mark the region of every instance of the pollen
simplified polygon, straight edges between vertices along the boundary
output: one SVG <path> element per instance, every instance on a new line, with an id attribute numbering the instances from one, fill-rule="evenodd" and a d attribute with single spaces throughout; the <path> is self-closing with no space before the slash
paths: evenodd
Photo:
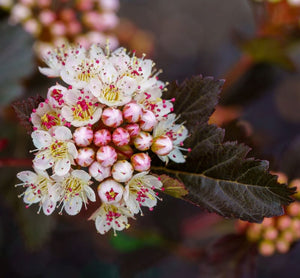
<path id="1" fill-rule="evenodd" d="M 60 141 L 55 141 L 50 147 L 51 156 L 57 159 L 62 159 L 66 157 L 68 153 L 68 150 L 66 142 Z"/>

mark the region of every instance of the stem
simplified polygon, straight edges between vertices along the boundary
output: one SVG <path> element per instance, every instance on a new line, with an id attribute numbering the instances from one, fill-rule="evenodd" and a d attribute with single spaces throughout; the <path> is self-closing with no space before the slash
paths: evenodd
<path id="1" fill-rule="evenodd" d="M 22 158 L 0 158 L 0 167 L 25 167 L 32 166 L 32 159 Z"/>

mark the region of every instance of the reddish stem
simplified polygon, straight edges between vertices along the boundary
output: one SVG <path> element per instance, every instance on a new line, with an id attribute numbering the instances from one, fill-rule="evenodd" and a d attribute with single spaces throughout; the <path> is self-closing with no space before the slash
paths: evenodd
<path id="1" fill-rule="evenodd" d="M 32 166 L 32 159 L 22 158 L 0 158 L 0 167 L 25 167 Z"/>

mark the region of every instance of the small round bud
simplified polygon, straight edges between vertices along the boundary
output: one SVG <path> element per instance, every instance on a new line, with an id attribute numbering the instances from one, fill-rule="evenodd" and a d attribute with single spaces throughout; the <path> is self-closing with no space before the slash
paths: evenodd
<path id="1" fill-rule="evenodd" d="M 246 235 L 248 239 L 249 240 L 253 242 L 254 242 L 258 241 L 261 237 L 261 230 L 262 228 L 260 224 L 251 224 L 247 230 L 246 233 Z"/>
<path id="2" fill-rule="evenodd" d="M 142 130 L 146 131 L 150 131 L 156 126 L 157 122 L 157 120 L 155 116 L 152 111 L 147 110 L 145 112 L 144 110 L 141 116 L 140 125 L 140 126 Z"/>
<path id="3" fill-rule="evenodd" d="M 275 240 L 278 236 L 278 230 L 274 227 L 268 227 L 264 232 L 264 237 L 269 240 Z"/>
<path id="4" fill-rule="evenodd" d="M 82 127 L 76 128 L 76 129 L 73 134 L 73 138 L 77 146 L 84 147 L 85 147 L 91 144 L 93 140 L 93 132 L 91 128 L 86 126 L 84 126 Z"/>
<path id="5" fill-rule="evenodd" d="M 131 123 L 133 124 L 129 124 L 125 126 L 125 128 L 129 133 L 130 137 L 134 137 L 138 135 L 140 132 L 141 131 L 139 125 L 135 123 Z"/>
<path id="6" fill-rule="evenodd" d="M 291 216 L 300 216 L 300 204 L 299 202 L 295 202 L 291 204 L 287 207 L 287 213 Z"/>
<path id="7" fill-rule="evenodd" d="M 128 103 L 124 106 L 123 111 L 123 117 L 128 121 L 126 122 L 133 123 L 138 122 L 140 119 L 141 113 L 142 115 L 142 110 L 139 104 L 135 103 Z"/>
<path id="8" fill-rule="evenodd" d="M 112 170 L 112 177 L 117 181 L 121 182 L 125 182 L 131 179 L 133 173 L 133 169 L 132 164 L 125 160 L 119 160 L 113 165 Z"/>
<path id="9" fill-rule="evenodd" d="M 123 121 L 122 114 L 122 113 L 119 109 L 111 108 L 107 108 L 103 111 L 101 119 L 103 123 L 107 126 L 116 128 L 117 127 L 121 125 Z"/>
<path id="10" fill-rule="evenodd" d="M 275 250 L 275 248 L 274 243 L 268 240 L 263 240 L 265 241 L 260 242 L 259 247 L 259 251 L 262 255 L 266 256 L 270 256 L 274 254 Z"/>
<path id="11" fill-rule="evenodd" d="M 290 216 L 284 215 L 282 216 L 280 216 L 277 221 L 277 225 L 279 230 L 283 230 L 281 231 L 288 229 L 291 224 L 291 220 Z"/>
<path id="12" fill-rule="evenodd" d="M 115 150 L 115 149 L 110 146 L 101 146 L 97 152 L 96 157 L 97 161 L 103 166 L 105 167 L 109 167 L 113 165 L 117 159 L 117 154 Z"/>
<path id="13" fill-rule="evenodd" d="M 264 218 L 263 223 L 262 221 L 261 226 L 265 228 L 270 227 L 275 225 L 275 221 L 274 218 Z"/>
<path id="14" fill-rule="evenodd" d="M 94 162 L 95 154 L 94 150 L 91 148 L 87 148 L 88 147 L 84 148 L 80 148 L 78 151 L 78 155 L 76 159 L 77 164 L 83 167 L 86 167 L 90 165 Z"/>
<path id="15" fill-rule="evenodd" d="M 165 156 L 163 155 L 167 155 L 172 151 L 173 147 L 173 142 L 167 135 L 163 135 L 153 139 L 153 144 L 152 142 L 151 150 L 158 155 Z"/>
<path id="16" fill-rule="evenodd" d="M 130 158 L 133 154 L 134 151 L 133 150 L 130 145 L 126 145 L 121 147 L 116 147 L 115 149 L 117 153 L 117 159 L 120 160 L 126 160 Z"/>
<path id="17" fill-rule="evenodd" d="M 282 230 L 281 237 L 288 242 L 292 243 L 295 237 L 295 234 L 293 230 L 291 229 L 287 229 L 283 231 Z"/>
<path id="18" fill-rule="evenodd" d="M 127 145 L 130 141 L 130 136 L 127 130 L 123 128 L 120 127 L 115 129 L 112 135 L 112 139 L 114 144 L 119 147 Z"/>
<path id="19" fill-rule="evenodd" d="M 89 168 L 89 172 L 92 177 L 96 180 L 100 182 L 104 180 L 106 178 L 110 176 L 111 176 L 111 167 L 106 167 L 102 166 L 99 162 L 95 161 Z"/>
<path id="20" fill-rule="evenodd" d="M 153 140 L 151 135 L 149 133 L 141 131 L 138 136 L 135 137 L 133 142 L 135 146 L 138 150 L 143 151 L 148 150 L 151 146 Z"/>
<path id="21" fill-rule="evenodd" d="M 280 240 L 277 240 L 276 244 L 276 248 L 279 253 L 287 253 L 289 251 L 290 247 L 290 243 L 283 239 L 278 239 Z"/>
<path id="22" fill-rule="evenodd" d="M 119 202 L 121 199 L 124 191 L 124 187 L 120 184 L 112 179 L 109 179 L 99 184 L 98 189 L 98 194 L 100 198 L 103 202 L 111 204 Z"/>
<path id="23" fill-rule="evenodd" d="M 94 144 L 99 147 L 107 145 L 111 140 L 111 132 L 106 129 L 102 129 L 97 131 L 94 133 Z"/>
<path id="24" fill-rule="evenodd" d="M 134 170 L 138 171 L 139 172 L 147 171 L 150 169 L 151 163 L 151 158 L 145 153 L 136 153 L 138 154 L 134 154 L 131 158 L 131 162 L 133 166 Z"/>

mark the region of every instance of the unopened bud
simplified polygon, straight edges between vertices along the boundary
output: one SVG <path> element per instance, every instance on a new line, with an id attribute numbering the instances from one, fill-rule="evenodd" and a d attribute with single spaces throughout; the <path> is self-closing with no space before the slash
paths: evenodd
<path id="1" fill-rule="evenodd" d="M 107 145 L 111 140 L 111 132 L 106 129 L 102 129 L 97 131 L 96 131 L 94 135 L 94 144 L 99 147 Z"/>
<path id="2" fill-rule="evenodd" d="M 150 131 L 156 126 L 157 122 L 157 120 L 154 114 L 149 110 L 145 110 L 147 111 L 143 111 L 142 116 L 141 114 L 140 126 L 142 130 L 146 131 Z"/>
<path id="3" fill-rule="evenodd" d="M 278 230 L 274 227 L 269 227 L 264 231 L 264 235 L 265 239 L 271 240 L 275 240 L 277 238 L 278 234 Z"/>
<path id="4" fill-rule="evenodd" d="M 98 189 L 98 194 L 100 198 L 103 202 L 111 204 L 119 202 L 122 198 L 123 193 L 124 191 L 124 187 L 120 184 L 112 179 L 109 179 L 99 184 Z"/>
<path id="5" fill-rule="evenodd" d="M 259 247 L 259 251 L 262 255 L 266 256 L 270 256 L 274 254 L 275 250 L 275 246 L 273 242 L 268 240 L 263 240 L 265 241 L 260 242 Z"/>
<path id="6" fill-rule="evenodd" d="M 91 128 L 86 126 L 84 126 L 76 129 L 73 134 L 73 138 L 77 146 L 83 147 L 87 146 L 91 144 L 93 140 L 93 132 Z"/>
<path id="7" fill-rule="evenodd" d="M 149 133 L 141 131 L 138 136 L 137 135 L 134 139 L 134 144 L 137 149 L 141 151 L 143 151 L 147 150 L 151 147 L 153 139 L 151 135 Z"/>
<path id="8" fill-rule="evenodd" d="M 277 227 L 281 230 L 285 230 L 290 227 L 291 223 L 291 219 L 290 216 L 286 215 L 282 215 L 284 216 L 280 216 L 277 221 Z"/>
<path id="9" fill-rule="evenodd" d="M 124 127 L 129 133 L 130 137 L 134 137 L 137 136 L 140 132 L 140 128 L 138 124 L 134 123 L 130 124 L 129 124 Z"/>
<path id="10" fill-rule="evenodd" d="M 142 110 L 139 104 L 135 103 L 129 103 L 125 105 L 123 109 L 123 113 L 124 119 L 125 119 L 130 123 L 134 123 L 139 121 L 142 113 Z"/>
<path id="11" fill-rule="evenodd" d="M 110 176 L 111 176 L 111 167 L 106 167 L 102 166 L 99 162 L 95 161 L 89 168 L 89 172 L 92 177 L 96 180 L 100 182 L 101 181 L 102 181 L 106 178 Z"/>
<path id="12" fill-rule="evenodd" d="M 290 243 L 284 239 L 282 237 L 280 240 L 279 238 L 276 242 L 276 248 L 278 252 L 283 253 L 287 253 L 289 251 L 290 247 Z"/>
<path id="13" fill-rule="evenodd" d="M 133 173 L 133 169 L 132 164 L 125 160 L 119 160 L 113 165 L 112 170 L 112 176 L 116 181 L 121 182 L 125 182 L 131 179 Z"/>
<path id="14" fill-rule="evenodd" d="M 151 158 L 145 153 L 136 153 L 138 154 L 134 154 L 131 158 L 131 162 L 133 166 L 134 170 L 138 171 L 139 172 L 147 171 L 150 169 L 151 163 Z"/>
<path id="15" fill-rule="evenodd" d="M 117 154 L 114 148 L 110 146 L 102 146 L 97 152 L 96 157 L 97 161 L 103 166 L 105 167 L 109 167 L 113 165 L 117 159 Z"/>
<path id="16" fill-rule="evenodd" d="M 165 156 L 163 155 L 167 155 L 172 151 L 173 147 L 173 142 L 167 135 L 163 135 L 153 139 L 153 144 L 152 142 L 151 150 L 158 155 Z"/>
<path id="17" fill-rule="evenodd" d="M 111 108 L 107 108 L 103 111 L 101 119 L 103 123 L 107 126 L 116 128 L 117 127 L 121 125 L 123 121 L 122 114 L 122 113 L 119 109 Z"/>
<path id="18" fill-rule="evenodd" d="M 112 139 L 114 144 L 119 147 L 127 145 L 130 141 L 130 136 L 127 130 L 123 128 L 119 127 L 120 128 L 115 129 L 112 135 Z"/>
<path id="19" fill-rule="evenodd" d="M 91 165 L 94 162 L 95 154 L 94 150 L 91 148 L 80 148 L 78 151 L 78 155 L 76 159 L 77 164 L 83 167 L 87 167 Z"/>

